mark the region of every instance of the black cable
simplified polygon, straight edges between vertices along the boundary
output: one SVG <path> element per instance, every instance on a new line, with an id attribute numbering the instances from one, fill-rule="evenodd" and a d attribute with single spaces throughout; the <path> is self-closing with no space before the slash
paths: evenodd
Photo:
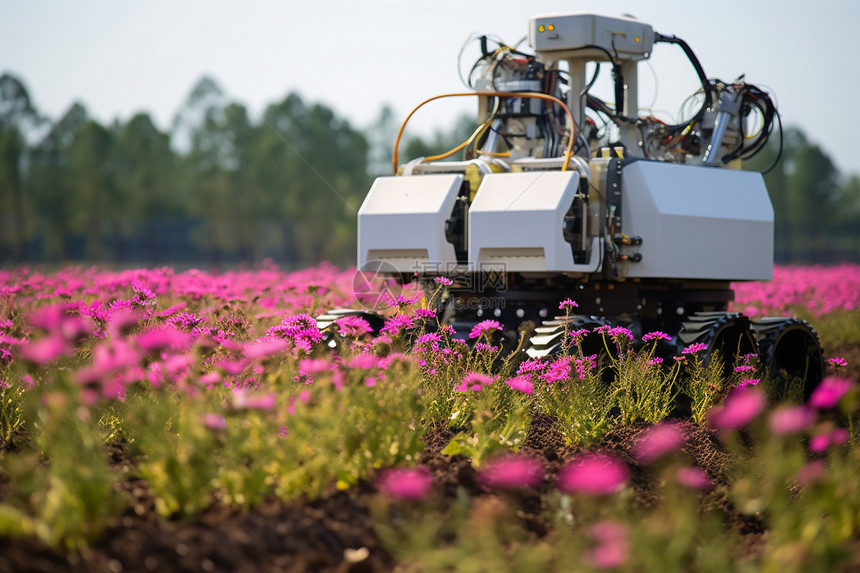
<path id="1" fill-rule="evenodd" d="M 697 57 L 688 44 L 683 40 L 673 35 L 668 36 L 655 32 L 655 36 L 654 43 L 669 43 L 678 45 L 682 49 L 694 68 L 702 86 L 705 97 L 702 107 L 699 110 L 690 120 L 679 124 L 666 126 L 666 130 L 671 133 L 685 129 L 692 121 L 699 121 L 706 111 L 713 104 L 712 87 Z"/>
<path id="2" fill-rule="evenodd" d="M 781 122 L 781 118 L 777 110 L 774 107 L 774 113 L 777 120 L 777 124 L 779 128 L 779 145 L 778 152 L 776 157 L 770 166 L 766 169 L 762 171 L 762 175 L 765 175 L 775 168 L 779 161 L 780 161 L 783 150 L 783 131 Z"/>

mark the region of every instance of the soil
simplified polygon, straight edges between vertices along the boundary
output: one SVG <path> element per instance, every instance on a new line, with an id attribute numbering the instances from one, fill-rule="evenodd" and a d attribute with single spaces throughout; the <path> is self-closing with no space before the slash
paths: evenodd
<path id="1" fill-rule="evenodd" d="M 0 572 L 166 572 L 289 572 L 366 573 L 394 571 L 397 564 L 377 539 L 367 502 L 377 493 L 374 485 L 368 481 L 344 492 L 333 489 L 316 500 L 282 501 L 274 498 L 252 510 L 244 511 L 216 504 L 192 521 L 160 519 L 155 512 L 153 496 L 144 480 L 129 477 L 120 486 L 128 502 L 126 512 L 112 523 L 93 546 L 83 551 L 65 552 L 51 549 L 34 538 L 12 539 L 0 536 Z M 717 486 L 702 496 L 703 510 L 719 510 L 749 556 L 761 551 L 767 528 L 760 520 L 739 514 L 722 493 L 728 456 L 721 448 L 718 440 L 709 430 L 685 423 L 686 452 L 694 464 L 704 469 Z M 537 416 L 521 452 L 542 460 L 546 476 L 542 486 L 521 496 L 518 514 L 529 533 L 542 538 L 551 529 L 542 510 L 542 495 L 549 490 L 559 470 L 578 450 L 565 444 L 551 417 Z M 460 487 L 473 497 L 490 497 L 495 494 L 481 484 L 468 458 L 440 453 L 455 433 L 447 427 L 431 427 L 425 435 L 426 447 L 421 462 L 431 470 L 438 495 L 453 502 Z M 637 502 L 643 509 L 660 502 L 654 480 L 631 457 L 629 452 L 642 427 L 619 428 L 607 435 L 602 448 L 627 461 L 631 471 L 630 481 Z M 860 348 L 846 348 L 832 355 L 844 357 L 849 364 L 839 374 L 860 381 Z M 112 450 L 112 462 L 118 466 L 131 464 L 121 446 Z M 9 493 L 8 477 L 0 471 L 0 500 Z"/>

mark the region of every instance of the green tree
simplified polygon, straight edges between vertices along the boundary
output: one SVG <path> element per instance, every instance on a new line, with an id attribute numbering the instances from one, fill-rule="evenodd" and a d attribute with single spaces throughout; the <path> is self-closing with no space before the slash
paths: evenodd
<path id="1" fill-rule="evenodd" d="M 70 259 L 72 255 L 70 248 L 70 235 L 73 228 L 70 215 L 80 204 L 75 195 L 70 159 L 70 149 L 76 135 L 89 118 L 87 112 L 81 103 L 74 103 L 60 119 L 52 124 L 49 132 L 32 150 L 30 168 L 30 182 L 32 190 L 34 208 L 38 216 L 39 234 L 44 240 L 44 255 L 50 258 Z"/>
<path id="2" fill-rule="evenodd" d="M 86 238 L 86 257 L 93 261 L 102 261 L 106 256 L 105 245 L 114 215 L 124 207 L 117 203 L 115 181 L 111 167 L 114 138 L 110 131 L 93 120 L 86 120 L 76 132 L 69 146 L 68 154 L 72 199 L 68 213 L 70 230 Z"/>
<path id="3" fill-rule="evenodd" d="M 41 120 L 22 81 L 9 74 L 3 74 L 0 78 L 0 255 L 5 247 L 18 261 L 25 261 L 29 259 L 29 249 L 28 242 L 33 233 L 34 226 L 30 214 L 29 197 L 26 196 L 24 167 L 27 156 L 26 136 L 41 124 Z"/>
<path id="4" fill-rule="evenodd" d="M 789 128 L 784 132 L 781 158 L 764 177 L 774 206 L 776 260 L 783 263 L 796 262 L 805 263 L 820 262 L 828 256 L 828 246 L 831 241 L 834 221 L 838 211 L 839 183 L 839 174 L 828 155 L 817 145 L 809 141 L 801 129 Z M 777 158 L 779 147 L 779 139 L 773 136 L 764 150 L 745 164 L 745 169 L 762 170 L 772 165 Z"/>
<path id="5" fill-rule="evenodd" d="M 251 168 L 255 184 L 266 190 L 267 200 L 276 200 L 279 206 L 278 215 L 291 224 L 290 241 L 294 254 L 292 264 L 312 264 L 326 259 L 341 263 L 354 263 L 356 212 L 370 184 L 367 166 L 368 143 L 363 134 L 353 129 L 348 122 L 336 116 L 332 110 L 320 104 L 307 106 L 297 94 L 290 94 L 282 101 L 268 107 L 258 128 L 251 157 Z"/>
<path id="6" fill-rule="evenodd" d="M 156 225 L 159 219 L 179 213 L 184 198 L 179 195 L 175 179 L 175 156 L 170 146 L 169 136 L 158 129 L 148 114 L 140 113 L 130 119 L 120 130 L 116 147 L 117 193 L 114 205 L 128 218 L 131 226 L 142 230 L 145 256 L 150 264 L 156 264 L 159 259 Z"/>

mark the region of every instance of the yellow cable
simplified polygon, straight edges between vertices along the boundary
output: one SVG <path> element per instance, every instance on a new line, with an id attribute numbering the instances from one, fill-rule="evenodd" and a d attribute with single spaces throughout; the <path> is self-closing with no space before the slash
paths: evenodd
<path id="1" fill-rule="evenodd" d="M 397 174 L 399 150 L 399 144 L 407 123 L 418 110 L 426 104 L 441 98 L 471 96 L 504 98 L 517 97 L 537 98 L 556 103 L 560 105 L 570 120 L 572 127 L 578 128 L 573 116 L 565 102 L 553 96 L 540 93 L 504 92 L 485 91 L 487 92 L 476 92 L 454 93 L 437 95 L 426 99 L 413 109 L 406 118 L 401 126 L 396 139 L 392 160 L 393 174 Z M 566 171 L 571 158 L 574 138 L 571 133 L 565 152 L 564 161 L 561 171 Z M 472 141 L 472 136 L 467 141 L 449 152 L 447 156 L 460 150 Z"/>

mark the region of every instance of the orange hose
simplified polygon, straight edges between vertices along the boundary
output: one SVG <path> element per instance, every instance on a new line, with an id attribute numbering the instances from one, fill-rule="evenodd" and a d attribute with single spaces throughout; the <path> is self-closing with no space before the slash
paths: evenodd
<path id="1" fill-rule="evenodd" d="M 393 174 L 397 175 L 399 144 L 406 125 L 413 115 L 422 107 L 426 104 L 437 99 L 448 97 L 477 96 L 496 97 L 525 97 L 542 99 L 554 102 L 561 106 L 569 118 L 572 126 L 576 126 L 573 116 L 565 102 L 553 96 L 540 93 L 510 92 L 467 92 L 463 93 L 457 93 L 443 94 L 431 97 L 423 101 L 411 111 L 404 121 L 398 133 L 394 148 L 393 159 Z M 572 152 L 574 137 L 571 135 L 568 142 L 565 154 L 565 160 L 561 170 L 566 171 Z"/>

